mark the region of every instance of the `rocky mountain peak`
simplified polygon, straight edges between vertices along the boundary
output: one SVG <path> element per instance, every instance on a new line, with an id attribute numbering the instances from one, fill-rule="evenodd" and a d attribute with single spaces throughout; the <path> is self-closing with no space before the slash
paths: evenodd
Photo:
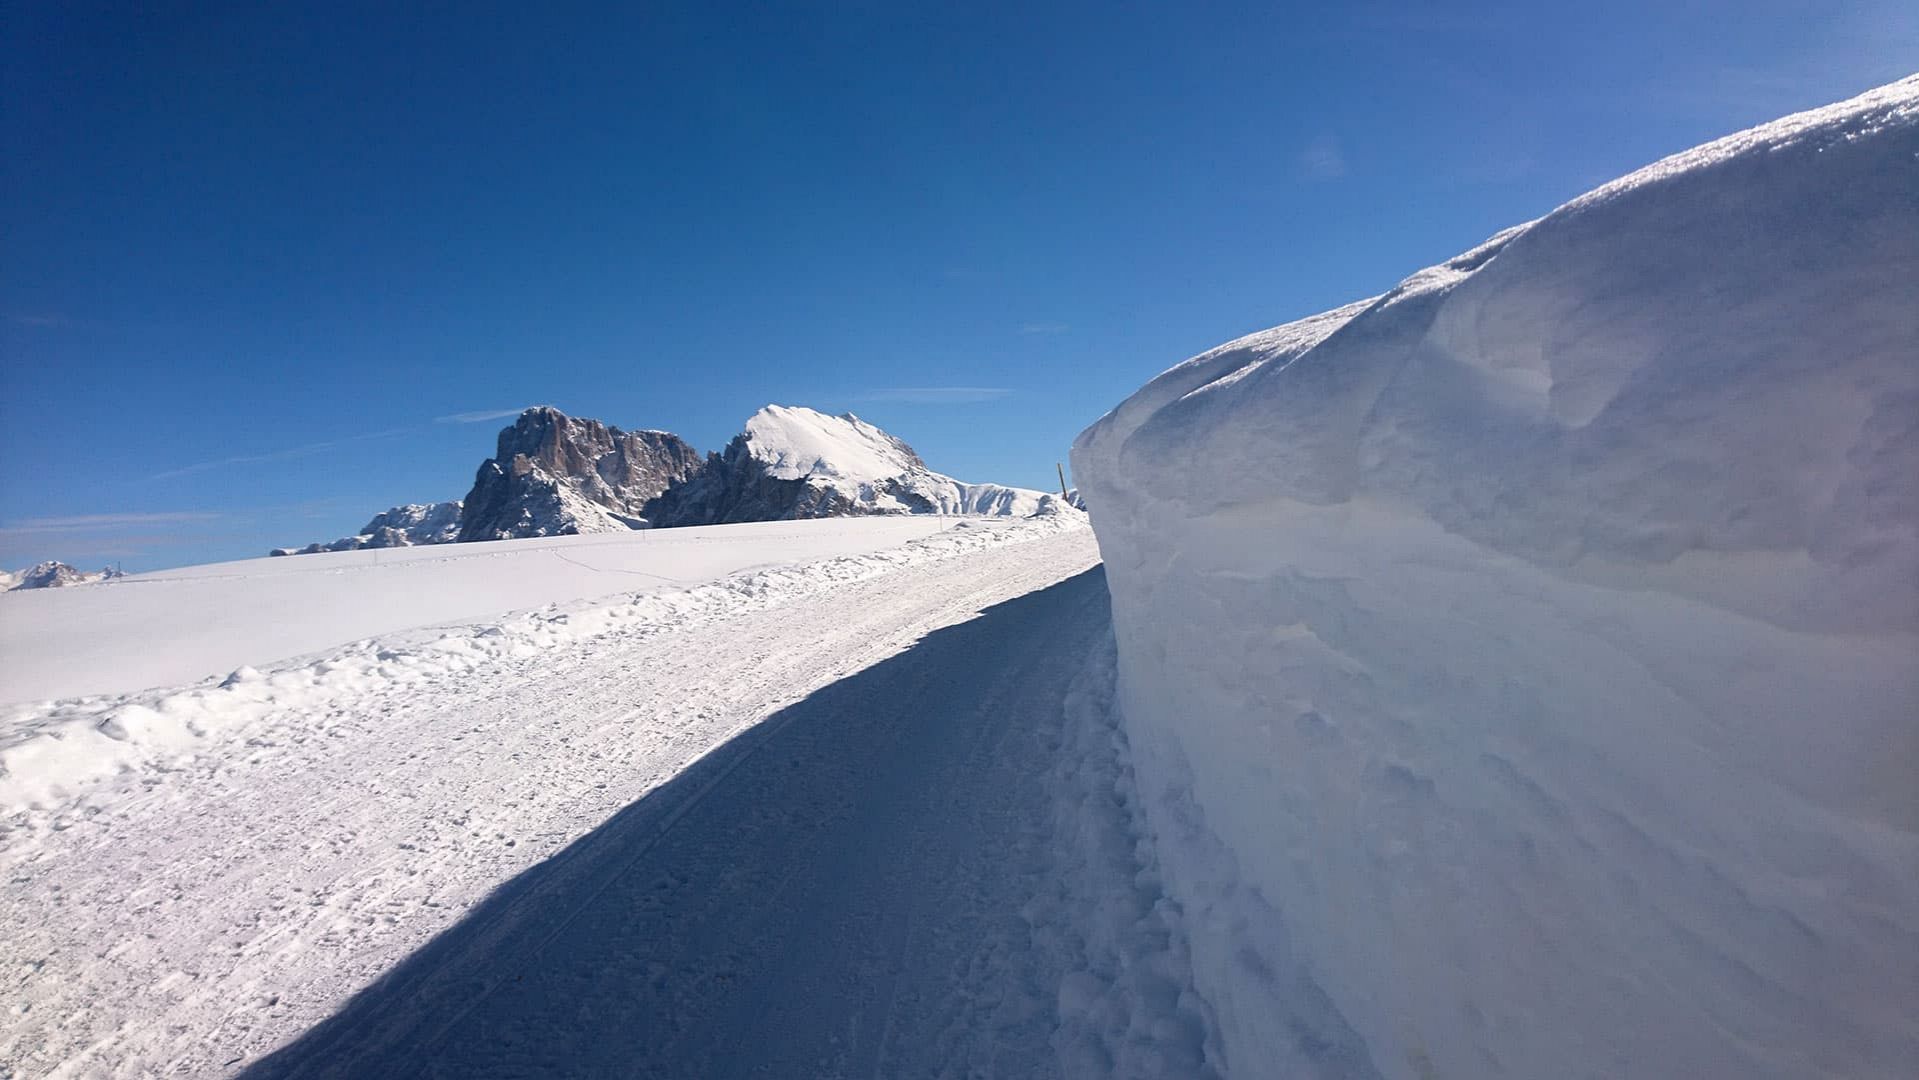
<path id="1" fill-rule="evenodd" d="M 721 453 L 704 456 L 673 433 L 649 430 L 629 431 L 547 406 L 528 408 L 498 434 L 495 456 L 482 463 L 465 501 L 397 507 L 377 516 L 356 536 L 300 549 L 275 549 L 275 554 L 623 531 L 630 529 L 824 517 L 923 513 L 1024 516 L 1047 510 L 1055 495 L 991 484 L 968 484 L 931 470 L 909 444 L 850 413 L 835 416 L 803 407 L 770 405 L 755 413 Z"/>
<path id="2" fill-rule="evenodd" d="M 1039 492 L 987 484 L 969 484 L 930 470 L 908 443 L 849 413 L 836 416 L 806 408 L 770 405 L 755 414 L 721 454 L 714 455 L 696 478 L 667 492 L 656 512 L 656 524 L 691 525 L 828 517 L 926 513 L 1025 516 L 1038 512 L 1050 497 Z"/>
<path id="3" fill-rule="evenodd" d="M 620 530 L 648 525 L 649 507 L 668 487 L 691 478 L 703 465 L 702 455 L 678 436 L 662 431 L 628 431 L 590 419 L 572 417 L 549 405 L 528 409 L 499 434 L 495 456 L 481 464 L 467 499 L 458 539 L 468 541 Z"/>

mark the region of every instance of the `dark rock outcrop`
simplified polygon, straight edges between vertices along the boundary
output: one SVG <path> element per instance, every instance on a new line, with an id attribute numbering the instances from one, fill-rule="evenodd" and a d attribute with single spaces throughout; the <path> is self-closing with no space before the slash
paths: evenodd
<path id="1" fill-rule="evenodd" d="M 481 465 L 465 504 L 458 540 L 467 541 L 559 535 L 645 527 L 651 524 L 656 502 L 668 488 L 692 479 L 703 467 L 702 455 L 678 436 L 662 431 L 623 431 L 595 420 L 570 417 L 551 407 L 530 408 L 500 434 L 496 454 Z"/>
<path id="2" fill-rule="evenodd" d="M 653 524 L 666 527 L 867 515 L 877 512 L 852 500 L 835 488 L 816 486 L 803 479 L 781 479 L 774 476 L 751 453 L 744 435 L 733 438 L 723 453 L 709 454 L 703 468 L 689 481 L 665 491 L 654 511 Z M 920 507 L 921 513 L 936 510 L 930 503 Z"/>

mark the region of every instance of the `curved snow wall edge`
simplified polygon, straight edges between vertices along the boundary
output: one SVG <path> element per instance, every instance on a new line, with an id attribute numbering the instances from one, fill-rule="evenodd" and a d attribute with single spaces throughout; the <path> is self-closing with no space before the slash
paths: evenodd
<path id="1" fill-rule="evenodd" d="M 1120 655 L 1120 698 L 1171 892 L 1186 907 L 1198 984 L 1216 1012 L 1231 1076 L 1280 1075 L 1311 1061 L 1336 1075 L 1415 1077 L 1899 1075 L 1919 1046 L 1919 538 L 1919 78 L 1703 146 L 1620 180 L 1371 300 L 1240 340 L 1169 370 L 1080 436 L 1072 456 L 1108 568 Z"/>

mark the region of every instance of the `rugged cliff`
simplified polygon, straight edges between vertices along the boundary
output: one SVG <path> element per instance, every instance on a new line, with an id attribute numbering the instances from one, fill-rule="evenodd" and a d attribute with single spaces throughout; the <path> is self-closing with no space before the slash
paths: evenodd
<path id="1" fill-rule="evenodd" d="M 663 431 L 624 431 L 595 420 L 570 417 L 551 407 L 529 409 L 499 435 L 496 455 L 481 464 L 466 501 L 458 540 L 467 541 L 614 531 L 648 526 L 652 503 L 667 489 L 692 477 L 702 466 L 701 454 L 679 437 Z"/>

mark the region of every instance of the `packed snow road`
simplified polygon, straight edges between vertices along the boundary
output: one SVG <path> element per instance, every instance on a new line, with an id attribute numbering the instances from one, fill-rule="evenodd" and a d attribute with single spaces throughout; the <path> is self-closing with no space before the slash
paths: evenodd
<path id="1" fill-rule="evenodd" d="M 11 814 L 4 838 L 6 1012 L 0 1062 L 16 1075 L 862 1075 L 949 1071 L 967 1075 L 1046 1075 L 1074 1038 L 1088 1060 L 1111 1060 L 1138 1016 L 1162 1013 L 1159 1056 L 1196 1055 L 1197 1022 L 1175 989 L 1144 1005 L 1118 1000 L 1101 1022 L 1055 1020 L 1064 980 L 1090 1002 L 1134 992 L 1085 940 L 1097 919 L 1142 925 L 1157 966 L 1178 969 L 1150 889 L 1126 912 L 1095 911 L 1088 873 L 1137 873 L 1111 719 L 1071 688 L 1109 631 L 1091 532 L 1065 522 L 964 528 L 899 549 L 758 574 L 718 586 L 720 598 L 641 616 L 573 618 L 600 631 L 492 653 L 424 679 L 326 684 L 181 756 L 161 758 Z M 512 623 L 472 630 L 474 639 L 522 641 L 532 630 Z M 1106 850 L 1062 856 L 1061 836 L 1102 837 Z M 1061 745 L 1092 747 L 1093 765 L 1062 770 Z M 1060 781 L 1078 772 L 1103 777 L 1097 799 Z"/>
<path id="2" fill-rule="evenodd" d="M 902 652 L 772 715 L 486 905 L 321 1030 L 262 1065 L 257 1075 L 523 1076 L 527 1075 L 840 1076 L 922 1075 L 943 1064 L 955 1075 L 1039 1076 L 1051 1072 L 1051 1008 L 1057 972 L 1018 970 L 1037 959 L 1022 912 L 1046 863 L 1048 732 L 1078 665 L 1096 644 L 1105 597 L 1097 571 L 1083 571 L 1065 581 L 988 608 L 980 618 L 938 630 Z"/>

